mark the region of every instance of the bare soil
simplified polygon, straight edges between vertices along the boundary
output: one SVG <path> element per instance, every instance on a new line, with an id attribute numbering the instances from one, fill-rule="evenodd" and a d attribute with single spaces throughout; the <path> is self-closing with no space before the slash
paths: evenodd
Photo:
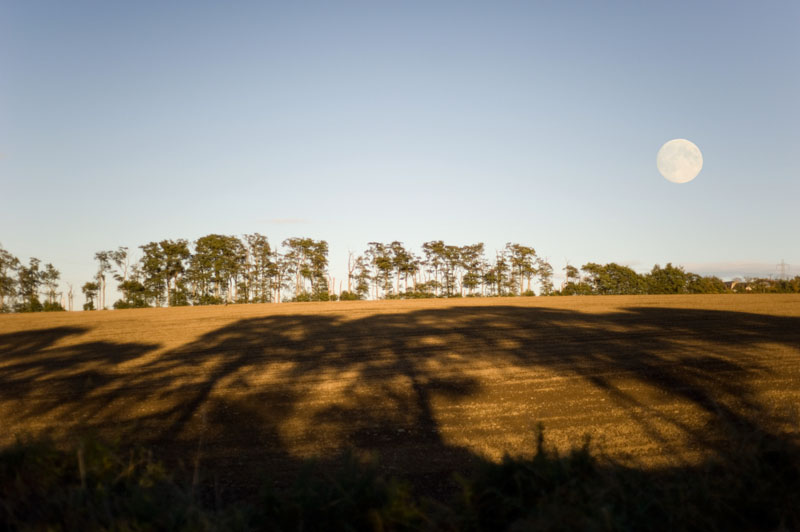
<path id="1" fill-rule="evenodd" d="M 122 443 L 152 445 L 162 456 L 192 464 L 224 491 L 258 482 L 264 475 L 287 479 L 307 457 L 329 461 L 344 449 L 379 454 L 386 470 L 415 479 L 440 479 L 481 460 L 533 453 L 535 424 L 543 423 L 549 441 L 563 450 L 581 444 L 586 434 L 606 456 L 651 468 L 690 463 L 735 443 L 725 439 L 726 424 L 756 424 L 797 436 L 795 405 L 800 404 L 800 295 L 721 295 L 717 296 L 640 296 L 472 299 L 248 305 L 0 316 L 0 447 L 22 438 L 49 437 L 66 445 L 87 433 Z"/>

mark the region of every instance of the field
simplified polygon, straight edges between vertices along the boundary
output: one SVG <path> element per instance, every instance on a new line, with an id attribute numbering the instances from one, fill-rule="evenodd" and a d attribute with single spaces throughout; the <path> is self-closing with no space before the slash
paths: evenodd
<path id="1" fill-rule="evenodd" d="M 564 450 L 581 444 L 587 433 L 597 449 L 610 458 L 650 469 L 693 464 L 729 445 L 724 426 L 749 424 L 767 432 L 797 438 L 795 405 L 800 404 L 800 295 L 721 295 L 717 296 L 635 296 L 308 303 L 0 316 L 0 448 L 20 438 L 49 437 L 58 442 L 73 442 L 86 433 L 122 443 L 151 445 L 163 458 L 196 464 L 203 475 L 231 494 L 265 473 L 278 480 L 292 474 L 305 458 L 331 459 L 344 449 L 378 453 L 384 468 L 436 491 L 441 480 L 479 460 L 497 461 L 505 454 L 524 456 L 534 451 L 534 428 L 541 421 L 550 443 Z"/>

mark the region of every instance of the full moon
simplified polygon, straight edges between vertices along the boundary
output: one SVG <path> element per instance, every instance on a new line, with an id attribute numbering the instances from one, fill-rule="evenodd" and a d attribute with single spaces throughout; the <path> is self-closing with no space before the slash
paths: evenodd
<path id="1" fill-rule="evenodd" d="M 690 141 L 685 139 L 674 139 L 665 143 L 658 152 L 657 157 L 657 166 L 660 173 L 668 180 L 675 183 L 685 183 L 694 179 L 702 169 L 703 163 L 702 153 L 696 145 Z"/>

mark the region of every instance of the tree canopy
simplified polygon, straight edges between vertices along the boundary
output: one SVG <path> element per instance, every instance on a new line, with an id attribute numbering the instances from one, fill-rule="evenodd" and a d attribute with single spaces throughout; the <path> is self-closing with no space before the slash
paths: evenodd
<path id="1" fill-rule="evenodd" d="M 687 294 L 739 292 L 746 293 L 800 293 L 800 275 L 792 279 L 749 279 L 727 283 L 714 276 L 701 276 L 668 263 L 642 274 L 614 262 L 603 264 L 588 262 L 579 268 L 568 264 L 564 269 L 565 280 L 558 289 L 553 284 L 554 270 L 546 257 L 540 257 L 532 246 L 509 242 L 488 259 L 484 243 L 453 245 L 437 239 L 425 242 L 418 253 L 400 241 L 370 242 L 362 253 L 349 253 L 346 278 L 337 285 L 328 268 L 329 242 L 305 237 L 290 237 L 274 247 L 264 235 L 256 233 L 241 236 L 210 234 L 191 242 L 185 239 L 153 241 L 139 246 L 139 260 L 133 260 L 127 247 L 95 252 L 96 274 L 80 287 L 85 297 L 84 311 L 109 308 L 106 299 L 109 282 L 113 280 L 121 297 L 113 305 L 113 309 L 242 303 L 277 303 L 285 301 L 316 301 L 366 299 L 481 297 L 504 296 Z M 26 264 L 0 246 L 0 312 L 29 312 L 63 310 L 64 293 L 59 290 L 60 272 L 52 265 L 32 256 Z M 71 284 L 68 299 L 72 306 Z"/>

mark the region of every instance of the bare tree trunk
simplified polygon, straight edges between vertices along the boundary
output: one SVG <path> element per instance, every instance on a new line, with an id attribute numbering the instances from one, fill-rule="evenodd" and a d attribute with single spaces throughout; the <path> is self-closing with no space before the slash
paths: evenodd
<path id="1" fill-rule="evenodd" d="M 348 251 L 348 275 L 347 282 L 348 280 L 347 289 L 348 293 L 351 293 L 351 278 L 355 267 L 353 259 L 353 252 Z"/>

